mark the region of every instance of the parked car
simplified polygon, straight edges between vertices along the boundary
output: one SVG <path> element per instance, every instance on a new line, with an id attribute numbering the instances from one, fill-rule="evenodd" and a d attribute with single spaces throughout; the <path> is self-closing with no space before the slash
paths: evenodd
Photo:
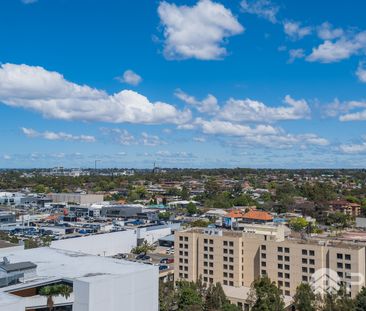
<path id="1" fill-rule="evenodd" d="M 143 253 L 144 254 L 141 254 L 137 255 L 135 259 L 138 260 L 150 260 L 151 258 L 151 257 Z"/>
<path id="2" fill-rule="evenodd" d="M 159 271 L 163 271 L 169 269 L 169 266 L 167 265 L 159 265 Z"/>
<path id="3" fill-rule="evenodd" d="M 161 264 L 166 264 L 173 263 L 174 262 L 174 258 L 162 258 L 160 261 Z"/>

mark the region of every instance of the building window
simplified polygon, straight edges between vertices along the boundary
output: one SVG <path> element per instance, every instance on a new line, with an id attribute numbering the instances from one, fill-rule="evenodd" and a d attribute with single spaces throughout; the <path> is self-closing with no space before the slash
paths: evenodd
<path id="1" fill-rule="evenodd" d="M 266 262 L 261 262 L 261 266 L 264 267 L 266 267 Z"/>
<path id="2" fill-rule="evenodd" d="M 343 259 L 343 254 L 337 253 L 337 259 Z"/>
<path id="3" fill-rule="evenodd" d="M 280 287 L 283 286 L 283 281 L 278 281 L 278 284 Z"/>
<path id="4" fill-rule="evenodd" d="M 285 282 L 285 287 L 289 288 L 290 287 L 290 283 L 289 282 Z"/>
<path id="5" fill-rule="evenodd" d="M 345 260 L 351 260 L 351 255 L 350 254 L 346 254 L 345 256 Z"/>
<path id="6" fill-rule="evenodd" d="M 290 266 L 289 265 L 285 265 L 285 270 L 290 270 Z"/>
<path id="7" fill-rule="evenodd" d="M 228 257 L 224 256 L 223 259 L 223 261 L 228 261 Z"/>
<path id="8" fill-rule="evenodd" d="M 337 268 L 341 268 L 342 270 L 343 266 L 343 263 L 339 262 L 337 262 Z"/>
<path id="9" fill-rule="evenodd" d="M 337 273 L 340 278 L 343 278 L 343 272 L 338 271 Z"/>
<path id="10" fill-rule="evenodd" d="M 228 281 L 226 280 L 224 280 L 223 283 L 224 285 L 228 285 Z"/>
<path id="11" fill-rule="evenodd" d="M 283 252 L 283 248 L 282 247 L 278 247 L 278 252 Z"/>
<path id="12" fill-rule="evenodd" d="M 185 242 L 188 242 L 188 237 L 184 237 Z"/>
<path id="13" fill-rule="evenodd" d="M 204 243 L 207 243 L 209 241 L 206 239 L 204 239 Z"/>
<path id="14" fill-rule="evenodd" d="M 315 260 L 313 259 L 309 259 L 309 264 L 314 265 L 315 264 Z"/>
<path id="15" fill-rule="evenodd" d="M 285 261 L 288 262 L 290 261 L 290 257 L 289 256 L 285 256 Z"/>
<path id="16" fill-rule="evenodd" d="M 208 257 L 208 255 L 206 254 L 204 254 L 204 259 L 207 259 Z"/>
<path id="17" fill-rule="evenodd" d="M 283 269 L 283 264 L 278 264 L 278 269 Z"/>
<path id="18" fill-rule="evenodd" d="M 282 255 L 278 255 L 278 260 L 281 261 L 283 260 L 283 256 Z"/>
<path id="19" fill-rule="evenodd" d="M 207 267 L 208 266 L 208 262 L 204 261 L 204 266 Z"/>
<path id="20" fill-rule="evenodd" d="M 208 247 L 206 246 L 204 246 L 204 251 L 208 251 Z"/>
<path id="21" fill-rule="evenodd" d="M 211 252 L 213 252 L 213 247 L 210 247 L 209 250 Z"/>
<path id="22" fill-rule="evenodd" d="M 229 273 L 229 278 L 233 278 L 234 277 L 233 273 Z"/>
<path id="23" fill-rule="evenodd" d="M 261 245 L 261 249 L 264 250 L 266 250 L 266 245 Z"/>
<path id="24" fill-rule="evenodd" d="M 223 250 L 224 255 L 225 254 L 229 253 L 228 252 L 228 251 L 225 247 Z"/>
<path id="25" fill-rule="evenodd" d="M 226 273 L 225 271 L 223 274 L 223 278 L 224 276 L 226 278 L 228 275 L 227 271 Z"/>
<path id="26" fill-rule="evenodd" d="M 290 296 L 290 291 L 286 290 L 285 293 L 286 296 Z"/>
<path id="27" fill-rule="evenodd" d="M 308 277 L 304 275 L 302 277 L 302 281 L 305 282 L 309 281 L 308 280 Z"/>
<path id="28" fill-rule="evenodd" d="M 209 264 L 210 267 L 213 267 L 214 265 L 211 261 Z"/>
<path id="29" fill-rule="evenodd" d="M 188 256 L 188 252 L 186 250 L 184 253 L 185 256 Z"/>
<path id="30" fill-rule="evenodd" d="M 290 278 L 290 274 L 289 273 L 285 273 L 285 278 L 288 279 Z"/>
<path id="31" fill-rule="evenodd" d="M 262 252 L 261 257 L 265 259 L 266 258 L 266 254 L 264 252 L 263 254 Z"/>
<path id="32" fill-rule="evenodd" d="M 214 242 L 211 238 L 209 241 L 209 245 L 210 243 L 212 245 Z"/>
<path id="33" fill-rule="evenodd" d="M 229 281 L 229 286 L 234 286 L 234 285 L 233 281 Z"/>
<path id="34" fill-rule="evenodd" d="M 234 262 L 234 258 L 230 257 L 229 258 L 229 262 L 232 262 L 230 263 Z"/>
<path id="35" fill-rule="evenodd" d="M 226 264 L 224 264 L 223 267 L 223 269 L 228 269 L 228 265 Z"/>
<path id="36" fill-rule="evenodd" d="M 226 246 L 228 245 L 228 242 L 227 241 L 223 241 L 223 245 Z"/>
<path id="37" fill-rule="evenodd" d="M 179 241 L 183 241 L 183 237 L 181 235 L 179 238 Z"/>
<path id="38" fill-rule="evenodd" d="M 308 271 L 307 267 L 302 267 L 302 272 L 307 273 Z"/>
<path id="39" fill-rule="evenodd" d="M 345 269 L 349 269 L 350 271 L 351 267 L 351 264 L 346 263 L 345 265 Z"/>
<path id="40" fill-rule="evenodd" d="M 309 268 L 309 273 L 313 273 L 311 274 L 315 273 L 315 269 L 313 268 Z"/>
<path id="41" fill-rule="evenodd" d="M 213 255 L 209 255 L 209 259 L 213 260 Z"/>
<path id="42" fill-rule="evenodd" d="M 307 264 L 307 259 L 306 258 L 302 258 L 302 262 L 303 264 Z"/>
<path id="43" fill-rule="evenodd" d="M 230 249 L 229 252 L 229 254 L 233 255 L 234 254 L 234 250 Z"/>
<path id="44" fill-rule="evenodd" d="M 266 270 L 262 270 L 261 272 L 262 276 L 266 275 L 267 274 Z"/>
<path id="45" fill-rule="evenodd" d="M 283 273 L 282 272 L 278 272 L 278 277 L 281 278 L 283 277 Z"/>
<path id="46" fill-rule="evenodd" d="M 302 255 L 307 255 L 307 253 L 308 253 L 306 249 L 302 249 Z"/>
<path id="47" fill-rule="evenodd" d="M 234 246 L 234 242 L 233 241 L 229 241 L 229 246 L 233 247 Z"/>
<path id="48" fill-rule="evenodd" d="M 233 265 L 229 265 L 229 270 L 233 271 L 234 270 L 234 266 Z"/>
<path id="49" fill-rule="evenodd" d="M 315 254 L 314 250 L 310 250 L 309 253 L 310 256 L 315 256 Z"/>
<path id="50" fill-rule="evenodd" d="M 285 248 L 285 253 L 289 253 L 290 251 L 290 249 L 289 248 Z"/>

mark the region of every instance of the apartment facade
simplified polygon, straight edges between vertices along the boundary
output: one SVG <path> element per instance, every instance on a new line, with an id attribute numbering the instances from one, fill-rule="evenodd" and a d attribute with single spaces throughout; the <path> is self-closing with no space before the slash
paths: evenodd
<path id="1" fill-rule="evenodd" d="M 342 283 L 348 288 L 350 296 L 355 297 L 365 283 L 362 278 L 365 274 L 365 246 L 356 244 L 340 242 L 327 242 L 323 240 L 310 240 L 290 239 L 285 237 L 284 227 L 280 226 L 258 225 L 252 225 L 241 231 L 232 231 L 213 229 L 189 229 L 185 231 L 176 232 L 175 239 L 175 260 L 176 264 L 175 279 L 195 281 L 201 276 L 204 282 L 211 283 L 219 282 L 225 287 L 243 288 L 242 292 L 249 288 L 254 280 L 262 275 L 267 275 L 271 280 L 276 282 L 285 297 L 294 296 L 297 286 L 303 282 L 310 282 L 312 276 L 316 278 L 325 274 L 330 274 L 331 282 Z M 328 284 L 319 283 L 320 288 L 325 290 Z M 244 302 L 246 297 L 241 297 Z"/>

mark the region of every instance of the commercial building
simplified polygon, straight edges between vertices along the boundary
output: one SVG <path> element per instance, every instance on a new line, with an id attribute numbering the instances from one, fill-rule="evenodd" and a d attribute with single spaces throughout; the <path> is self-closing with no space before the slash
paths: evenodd
<path id="1" fill-rule="evenodd" d="M 44 247 L 35 249 L 9 252 L 6 256 L 6 262 L 0 263 L 0 280 L 4 280 L 0 288 L 0 311 L 15 311 L 34 310 L 47 311 L 47 297 L 40 296 L 40 289 L 46 285 L 61 284 L 66 284 L 72 287 L 72 294 L 67 298 L 60 296 L 54 297 L 54 310 L 61 310 L 86 311 L 120 311 L 122 307 L 124 311 L 143 311 L 147 310 L 158 311 L 158 267 L 121 260 Z"/>
<path id="2" fill-rule="evenodd" d="M 71 193 L 49 193 L 51 194 L 47 194 L 47 198 L 51 199 L 54 203 L 68 203 L 85 204 L 101 203 L 104 199 L 104 196 L 100 194 L 93 194 Z"/>
<path id="3" fill-rule="evenodd" d="M 337 283 L 343 283 L 349 291 L 350 296 L 355 297 L 365 282 L 359 278 L 358 273 L 365 276 L 365 244 L 347 243 L 343 241 L 292 239 L 286 237 L 286 231 L 284 226 L 252 224 L 243 228 L 243 231 L 235 231 L 216 229 L 201 229 L 195 228 L 175 233 L 175 260 L 176 264 L 175 279 L 180 280 L 196 281 L 200 276 L 206 284 L 220 282 L 225 288 L 229 287 L 242 288 L 243 295 L 240 302 L 237 297 L 232 301 L 239 302 L 244 307 L 246 298 L 244 294 L 254 280 L 262 275 L 267 275 L 271 280 L 276 282 L 285 297 L 294 296 L 297 286 L 303 282 L 310 282 L 314 273 L 327 273 L 334 270 L 334 274 L 329 276 L 334 278 Z M 321 289 L 327 285 L 319 284 Z"/>
<path id="4" fill-rule="evenodd" d="M 139 204 L 123 204 L 119 205 L 106 205 L 102 207 L 101 212 L 101 217 L 120 218 L 124 218 L 133 217 L 137 216 L 137 214 L 142 212 L 143 206 Z"/>

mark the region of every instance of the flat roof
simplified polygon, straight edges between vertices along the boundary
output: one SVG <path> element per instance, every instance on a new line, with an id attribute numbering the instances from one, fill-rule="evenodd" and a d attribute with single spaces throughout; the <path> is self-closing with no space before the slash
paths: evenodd
<path id="1" fill-rule="evenodd" d="M 155 266 L 106 257 L 97 256 L 57 249 L 46 247 L 32 249 L 15 251 L 10 251 L 4 255 L 8 258 L 11 263 L 16 263 L 29 261 L 37 265 L 37 270 L 36 275 L 24 283 L 11 286 L 12 289 L 16 288 L 20 288 L 34 284 L 46 282 L 49 280 L 64 279 L 87 279 L 91 282 L 98 276 L 116 276 L 132 274 L 145 271 L 158 270 Z M 6 287 L 0 289 L 8 291 L 10 287 Z"/>

